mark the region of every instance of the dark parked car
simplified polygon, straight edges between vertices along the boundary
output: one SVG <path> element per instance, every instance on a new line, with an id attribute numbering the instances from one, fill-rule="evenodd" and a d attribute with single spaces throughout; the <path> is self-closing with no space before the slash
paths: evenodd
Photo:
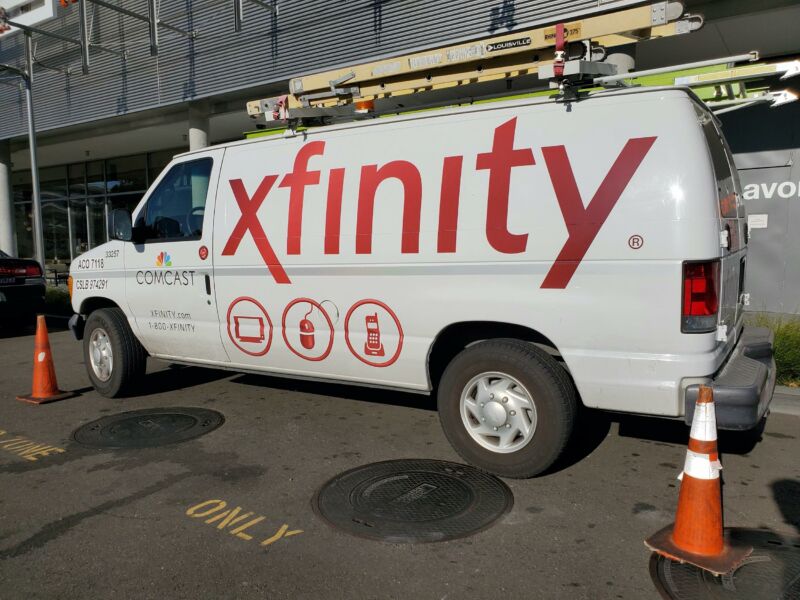
<path id="1" fill-rule="evenodd" d="M 44 308 L 45 294 L 45 283 L 41 266 L 37 261 L 28 259 L 15 259 L 0 250 L 0 321 L 3 326 L 14 325 L 24 326 L 33 323 L 34 316 Z"/>

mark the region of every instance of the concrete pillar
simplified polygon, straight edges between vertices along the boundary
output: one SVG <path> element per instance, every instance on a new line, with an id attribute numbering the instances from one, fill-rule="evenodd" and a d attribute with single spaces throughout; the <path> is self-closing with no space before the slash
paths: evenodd
<path id="1" fill-rule="evenodd" d="M 14 233 L 14 215 L 13 200 L 11 184 L 11 159 L 10 144 L 9 140 L 0 140 L 0 250 L 4 251 L 12 256 L 16 256 L 17 252 Z"/>
<path id="2" fill-rule="evenodd" d="M 189 104 L 189 129 L 188 138 L 190 150 L 198 150 L 209 146 L 209 115 L 210 109 L 207 102 L 200 101 Z"/>

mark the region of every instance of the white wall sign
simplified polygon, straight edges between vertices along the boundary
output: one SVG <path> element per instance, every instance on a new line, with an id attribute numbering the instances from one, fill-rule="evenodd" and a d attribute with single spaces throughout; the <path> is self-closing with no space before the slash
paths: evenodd
<path id="1" fill-rule="evenodd" d="M 748 228 L 752 230 L 753 229 L 760 229 L 768 227 L 768 214 L 749 214 L 748 217 Z"/>

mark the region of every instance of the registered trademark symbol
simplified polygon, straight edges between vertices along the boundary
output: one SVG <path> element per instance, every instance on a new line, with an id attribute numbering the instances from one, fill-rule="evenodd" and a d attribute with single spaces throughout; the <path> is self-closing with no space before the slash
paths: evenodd
<path id="1" fill-rule="evenodd" d="M 628 244 L 631 249 L 637 250 L 641 248 L 644 244 L 644 240 L 642 236 L 638 235 L 633 235 L 628 239 Z"/>

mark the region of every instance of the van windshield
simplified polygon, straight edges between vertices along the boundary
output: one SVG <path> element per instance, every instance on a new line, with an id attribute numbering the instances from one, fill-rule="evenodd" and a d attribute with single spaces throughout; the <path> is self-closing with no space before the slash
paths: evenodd
<path id="1" fill-rule="evenodd" d="M 204 211 L 213 161 L 210 157 L 178 164 L 172 167 L 148 198 L 146 206 L 137 219 L 136 226 L 145 227 L 147 232 L 146 239 L 177 240 L 200 239 L 203 227 Z"/>

